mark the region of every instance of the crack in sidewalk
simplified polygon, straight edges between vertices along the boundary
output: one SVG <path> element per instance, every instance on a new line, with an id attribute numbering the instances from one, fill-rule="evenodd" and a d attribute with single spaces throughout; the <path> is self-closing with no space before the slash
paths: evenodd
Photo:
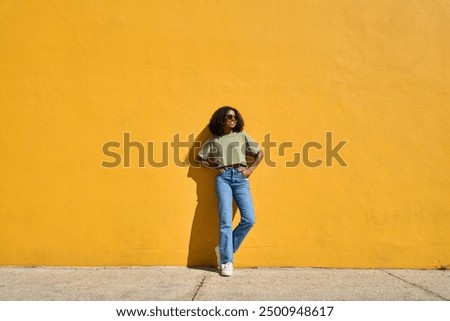
<path id="1" fill-rule="evenodd" d="M 418 284 L 416 284 L 400 277 L 385 270 L 381 270 L 391 276 L 404 282 L 415 287 L 419 288 L 432 295 L 436 296 L 441 299 L 445 301 L 449 301 L 450 300 L 438 294 L 433 292 L 422 286 Z"/>
<path id="2" fill-rule="evenodd" d="M 207 273 L 205 272 L 201 281 L 200 282 L 200 283 L 195 292 L 191 300 L 191 301 L 195 301 L 195 299 L 200 290 L 203 286 L 207 277 Z"/>

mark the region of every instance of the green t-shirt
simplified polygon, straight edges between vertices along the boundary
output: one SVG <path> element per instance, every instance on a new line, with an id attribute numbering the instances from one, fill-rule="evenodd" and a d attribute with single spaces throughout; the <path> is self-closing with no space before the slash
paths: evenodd
<path id="1" fill-rule="evenodd" d="M 246 154 L 250 153 L 256 155 L 261 150 L 257 143 L 247 134 L 244 132 L 233 132 L 229 134 L 221 136 L 212 135 L 205 143 L 198 154 L 198 156 L 204 160 L 206 160 L 220 168 L 221 167 L 238 164 L 245 166 L 247 166 L 246 161 Z"/>

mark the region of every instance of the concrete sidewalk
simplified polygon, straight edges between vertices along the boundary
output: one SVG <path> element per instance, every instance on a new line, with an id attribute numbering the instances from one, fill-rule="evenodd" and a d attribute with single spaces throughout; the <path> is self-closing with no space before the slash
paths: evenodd
<path id="1" fill-rule="evenodd" d="M 450 270 L 405 270 L 367 269 L 326 269 L 304 268 L 257 268 L 251 269 L 237 268 L 232 278 L 221 277 L 216 270 L 209 268 L 165 267 L 99 268 L 64 268 L 42 267 L 34 268 L 0 267 L 0 301 L 15 300 L 76 300 L 122 301 L 135 300 L 155 301 L 164 300 L 172 301 L 211 300 L 258 300 L 333 301 L 337 300 L 406 301 L 415 300 L 419 301 L 450 300 Z"/>

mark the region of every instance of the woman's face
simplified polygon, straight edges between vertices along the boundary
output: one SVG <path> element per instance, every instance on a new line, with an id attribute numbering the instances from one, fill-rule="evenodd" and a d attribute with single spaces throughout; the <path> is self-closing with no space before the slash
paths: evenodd
<path id="1" fill-rule="evenodd" d="M 234 111 L 234 110 L 229 109 L 227 112 L 225 118 L 225 130 L 231 130 L 236 126 L 237 122 L 237 117 Z"/>

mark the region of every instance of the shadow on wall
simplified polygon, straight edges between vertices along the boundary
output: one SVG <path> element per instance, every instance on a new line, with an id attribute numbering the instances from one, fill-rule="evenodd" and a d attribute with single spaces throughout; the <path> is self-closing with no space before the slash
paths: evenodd
<path id="1" fill-rule="evenodd" d="M 216 170 L 204 168 L 196 165 L 195 158 L 196 152 L 198 152 L 198 148 L 191 147 L 185 161 L 189 163 L 188 177 L 194 180 L 196 184 L 197 204 L 192 225 L 189 246 L 187 262 L 187 267 L 206 266 L 217 266 L 214 248 L 218 243 L 218 226 L 217 199 L 215 191 L 215 178 L 217 174 Z M 207 125 L 195 139 L 203 145 L 211 134 Z M 234 215 L 237 210 L 234 207 Z"/>

